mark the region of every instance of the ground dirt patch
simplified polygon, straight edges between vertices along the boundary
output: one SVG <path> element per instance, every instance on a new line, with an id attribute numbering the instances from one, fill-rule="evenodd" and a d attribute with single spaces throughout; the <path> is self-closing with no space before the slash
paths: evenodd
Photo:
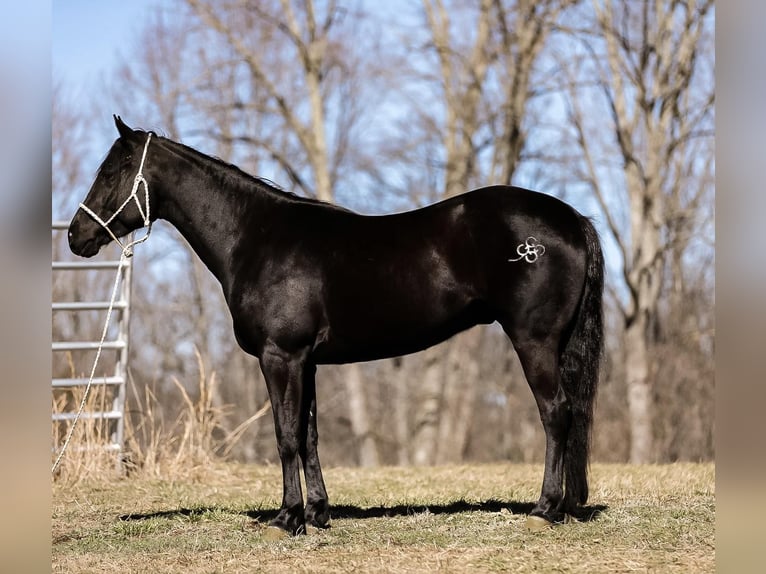
<path id="1" fill-rule="evenodd" d="M 275 543 L 262 540 L 264 524 L 275 513 L 281 493 L 281 476 L 277 467 L 230 464 L 217 464 L 187 480 L 114 479 L 53 486 L 52 550 L 54 572 L 261 572 L 587 572 L 712 572 L 715 568 L 715 515 L 714 466 L 708 463 L 640 466 L 595 464 L 592 468 L 592 503 L 598 515 L 589 522 L 564 525 L 537 534 L 524 530 L 525 514 L 538 495 L 542 471 L 541 465 L 497 464 L 427 468 L 327 469 L 325 476 L 334 510 L 331 529 Z"/>

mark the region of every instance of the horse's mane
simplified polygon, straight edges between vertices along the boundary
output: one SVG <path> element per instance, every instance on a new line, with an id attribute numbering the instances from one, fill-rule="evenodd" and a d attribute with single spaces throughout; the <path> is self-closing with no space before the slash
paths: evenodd
<path id="1" fill-rule="evenodd" d="M 268 193 L 278 198 L 293 202 L 331 206 L 342 210 L 339 206 L 324 201 L 299 195 L 293 192 L 286 190 L 276 183 L 266 178 L 255 176 L 244 171 L 236 165 L 229 163 L 218 157 L 205 154 L 187 145 L 162 136 L 158 136 L 153 132 L 149 132 L 171 146 L 175 151 L 196 161 L 206 174 L 218 178 L 227 186 L 234 186 L 246 193 L 254 191 L 254 187 L 259 191 Z"/>

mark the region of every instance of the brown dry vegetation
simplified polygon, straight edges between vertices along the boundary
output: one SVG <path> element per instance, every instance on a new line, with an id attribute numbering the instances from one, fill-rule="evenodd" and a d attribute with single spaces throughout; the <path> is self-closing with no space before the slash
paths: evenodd
<path id="1" fill-rule="evenodd" d="M 710 464 L 680 464 L 655 466 L 593 465 L 593 503 L 609 507 L 588 523 L 566 525 L 536 534 L 524 530 L 525 511 L 536 496 L 543 469 L 538 465 L 501 464 L 423 468 L 329 469 L 326 478 L 335 510 L 331 529 L 279 542 L 262 540 L 263 523 L 278 507 L 280 473 L 277 467 L 218 463 L 191 477 L 172 479 L 137 478 L 108 481 L 87 480 L 76 485 L 57 484 L 54 488 L 53 529 L 53 572 L 109 571 L 196 572 L 425 572 L 508 572 L 547 571 L 577 572 L 714 571 L 714 467 Z"/>

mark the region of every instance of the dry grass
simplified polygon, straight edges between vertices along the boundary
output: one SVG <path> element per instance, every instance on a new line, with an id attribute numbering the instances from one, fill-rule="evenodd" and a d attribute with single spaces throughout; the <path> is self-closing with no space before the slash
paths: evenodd
<path id="1" fill-rule="evenodd" d="M 226 441 L 215 438 L 222 435 L 221 423 L 225 409 L 214 405 L 214 398 L 218 382 L 215 373 L 207 375 L 199 353 L 197 353 L 199 375 L 194 399 L 177 378 L 173 380 L 182 407 L 176 419 L 166 428 L 162 421 L 159 401 L 150 388 L 145 388 L 143 402 L 133 387 L 135 402 L 142 407 L 126 415 L 126 469 L 132 476 L 157 477 L 191 477 L 217 459 L 216 452 L 220 451 Z"/>
<path id="2" fill-rule="evenodd" d="M 326 479 L 334 508 L 332 529 L 280 542 L 265 542 L 260 535 L 264 524 L 277 508 L 281 491 L 281 476 L 277 467 L 216 463 L 192 479 L 171 481 L 145 478 L 54 486 L 53 567 L 56 572 L 149 570 L 153 572 L 469 572 L 645 572 L 650 571 L 709 572 L 714 570 L 715 493 L 713 464 L 682 464 L 658 466 L 593 465 L 593 503 L 609 507 L 596 519 L 586 523 L 567 525 L 537 534 L 524 530 L 525 511 L 538 494 L 541 466 L 504 464 L 426 468 L 328 469 Z"/>
<path id="3" fill-rule="evenodd" d="M 133 477 L 184 479 L 192 478 L 216 461 L 225 458 L 250 424 L 265 414 L 270 407 L 269 403 L 232 431 L 225 430 L 222 424 L 226 407 L 215 405 L 216 388 L 218 383 L 215 373 L 206 374 L 201 357 L 197 352 L 198 374 L 195 391 L 191 394 L 179 380 L 173 379 L 179 403 L 183 405 L 174 421 L 167 426 L 163 422 L 159 400 L 148 386 L 141 397 L 132 384 L 130 389 L 135 407 L 125 412 L 125 441 L 122 471 Z M 80 418 L 54 479 L 57 483 L 72 484 L 87 481 L 114 479 L 120 468 L 116 454 L 102 448 L 109 443 L 114 424 L 95 419 Z M 85 388 L 78 387 L 56 392 L 53 398 L 53 413 L 75 412 L 83 396 Z M 94 385 L 87 400 L 84 412 L 111 410 L 114 388 Z M 72 423 L 53 423 L 53 444 L 61 447 Z"/>
<path id="4" fill-rule="evenodd" d="M 595 520 L 534 533 L 524 530 L 525 515 L 538 495 L 542 473 L 541 465 L 499 464 L 426 468 L 328 469 L 325 476 L 334 511 L 331 529 L 274 543 L 262 539 L 263 528 L 279 505 L 282 478 L 278 467 L 225 463 L 218 457 L 233 445 L 245 426 L 225 434 L 220 424 L 222 409 L 214 404 L 216 377 L 205 373 L 201 365 L 194 395 L 177 382 L 179 397 L 185 406 L 175 420 L 165 428 L 155 415 L 157 400 L 151 392 L 145 393 L 140 409 L 127 419 L 126 430 L 130 474 L 123 478 L 114 473 L 114 455 L 92 448 L 106 440 L 105 431 L 92 421 L 82 420 L 54 482 L 52 534 L 53 571 L 58 572 L 140 571 L 197 573 L 222 572 L 589 572 L 712 572 L 715 568 L 715 470 L 713 464 L 683 464 L 648 466 L 594 464 L 592 471 L 592 504 L 607 507 Z M 87 408 L 107 406 L 111 398 L 96 389 Z M 54 400 L 55 410 L 79 400 L 76 392 Z M 63 429 L 54 425 L 54 441 Z"/>
<path id="5" fill-rule="evenodd" d="M 112 431 L 108 422 L 84 416 L 77 423 L 64 456 L 54 476 L 55 481 L 66 483 L 75 483 L 84 477 L 114 474 L 116 470 L 116 453 L 103 448 L 110 443 L 110 435 Z M 58 391 L 53 394 L 52 409 L 53 413 L 71 413 L 77 411 L 85 392 L 84 387 L 76 387 L 66 391 Z M 94 384 L 87 399 L 83 413 L 111 410 L 113 395 L 110 388 Z M 52 444 L 61 446 L 68 436 L 73 423 L 69 421 L 52 422 Z M 52 462 L 56 459 L 57 452 L 52 454 Z"/>

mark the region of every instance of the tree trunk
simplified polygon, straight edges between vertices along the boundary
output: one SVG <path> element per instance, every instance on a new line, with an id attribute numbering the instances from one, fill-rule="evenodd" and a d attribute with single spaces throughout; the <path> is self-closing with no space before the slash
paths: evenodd
<path id="1" fill-rule="evenodd" d="M 408 389 L 408 375 L 410 370 L 405 367 L 411 363 L 406 363 L 401 359 L 395 359 L 391 361 L 392 373 L 395 383 L 395 393 L 394 416 L 396 428 L 397 450 L 397 464 L 401 466 L 408 466 L 410 462 L 409 444 L 410 440 L 409 414 L 410 396 Z"/>
<path id="2" fill-rule="evenodd" d="M 380 465 L 376 441 L 371 431 L 371 426 L 362 370 L 359 364 L 353 363 L 344 367 L 346 388 L 349 400 L 349 415 L 354 441 L 357 446 L 358 462 L 361 467 L 372 467 Z"/>
<path id="3" fill-rule="evenodd" d="M 482 327 L 477 327 L 455 336 L 450 342 L 446 359 L 446 366 L 443 383 L 442 406 L 440 413 L 436 463 L 441 464 L 463 462 L 469 434 L 471 428 L 479 383 L 480 369 L 478 354 L 482 339 Z"/>
<path id="4" fill-rule="evenodd" d="M 442 383 L 444 375 L 443 360 L 445 348 L 443 344 L 429 349 L 424 352 L 424 364 L 421 370 L 423 377 L 414 417 L 414 427 L 412 441 L 412 463 L 417 466 L 431 465 L 435 463 L 437 446 L 439 418 L 442 400 Z"/>
<path id="5" fill-rule="evenodd" d="M 629 423 L 631 439 L 630 446 L 630 463 L 646 463 L 654 461 L 652 421 L 652 395 L 649 375 L 648 354 L 646 332 L 647 326 L 644 314 L 639 314 L 631 323 L 626 326 L 624 334 L 625 366 L 629 415 Z"/>

